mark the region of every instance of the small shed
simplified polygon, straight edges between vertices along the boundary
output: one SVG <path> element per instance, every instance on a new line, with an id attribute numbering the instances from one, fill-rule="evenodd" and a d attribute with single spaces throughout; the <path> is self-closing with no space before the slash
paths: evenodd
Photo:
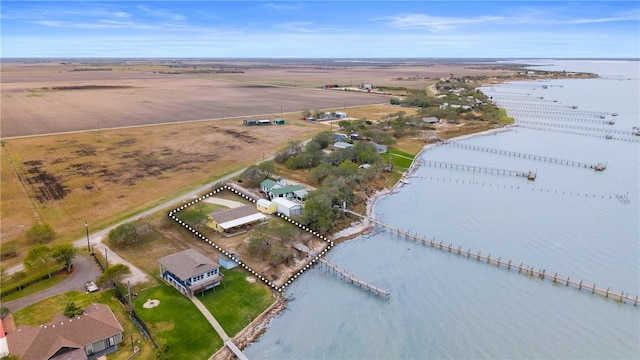
<path id="1" fill-rule="evenodd" d="M 275 198 L 271 201 L 276 204 L 278 212 L 286 216 L 291 216 L 300 215 L 302 211 L 302 205 L 296 203 L 287 199 L 283 198 Z"/>
<path id="2" fill-rule="evenodd" d="M 276 212 L 277 210 L 276 204 L 268 200 L 264 199 L 259 199 L 256 203 L 256 207 L 258 211 L 259 211 L 266 214 L 272 214 Z"/>
<path id="3" fill-rule="evenodd" d="M 233 259 L 238 259 L 239 261 L 239 255 L 235 253 L 231 252 L 228 252 L 229 255 L 220 254 L 218 259 L 219 261 L 219 265 L 228 270 L 234 268 L 238 266 L 238 263 Z"/>

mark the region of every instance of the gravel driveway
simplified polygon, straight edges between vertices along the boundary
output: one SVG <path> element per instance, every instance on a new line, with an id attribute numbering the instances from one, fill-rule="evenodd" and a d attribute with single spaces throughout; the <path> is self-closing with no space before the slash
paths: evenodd
<path id="1" fill-rule="evenodd" d="M 85 256 L 75 256 L 73 263 L 75 271 L 71 276 L 60 283 L 54 286 L 35 294 L 11 301 L 3 302 L 2 305 L 7 307 L 13 312 L 17 311 L 52 296 L 65 293 L 74 290 L 86 292 L 85 284 L 87 281 L 96 280 L 102 273 L 101 269 L 92 256 L 87 255 Z"/>

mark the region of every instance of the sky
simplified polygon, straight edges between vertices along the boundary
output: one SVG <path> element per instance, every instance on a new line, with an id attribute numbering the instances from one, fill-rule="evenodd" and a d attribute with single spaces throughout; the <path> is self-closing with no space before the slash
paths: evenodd
<path id="1" fill-rule="evenodd" d="M 640 58 L 640 1 L 455 1 L 330 1 L 175 1 L 56 1 L 2 0 L 0 4 L 1 58 L 47 57 L 56 58 L 90 57 L 223 58 Z"/>

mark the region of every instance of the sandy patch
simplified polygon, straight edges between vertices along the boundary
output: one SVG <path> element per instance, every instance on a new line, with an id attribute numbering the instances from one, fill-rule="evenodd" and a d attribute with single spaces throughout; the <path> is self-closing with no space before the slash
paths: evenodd
<path id="1" fill-rule="evenodd" d="M 158 306 L 160 302 L 159 300 L 155 299 L 147 299 L 147 300 L 143 305 L 144 308 L 153 308 Z"/>
<path id="2" fill-rule="evenodd" d="M 254 283 L 256 282 L 256 278 L 252 276 L 247 276 L 246 279 L 246 281 L 250 283 Z"/>
<path id="3" fill-rule="evenodd" d="M 226 206 L 226 207 L 231 208 L 236 208 L 244 205 L 243 203 L 236 201 L 219 198 L 213 197 L 207 197 L 207 198 L 202 201 L 204 201 L 208 203 Z"/>

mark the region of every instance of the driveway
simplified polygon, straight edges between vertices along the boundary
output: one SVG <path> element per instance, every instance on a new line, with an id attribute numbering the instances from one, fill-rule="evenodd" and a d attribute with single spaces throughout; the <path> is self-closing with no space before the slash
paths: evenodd
<path id="1" fill-rule="evenodd" d="M 32 295 L 11 301 L 3 302 L 2 305 L 7 307 L 13 312 L 17 311 L 47 298 L 74 290 L 86 292 L 85 284 L 87 281 L 96 280 L 102 273 L 101 269 L 95 260 L 90 255 L 86 256 L 75 256 L 73 263 L 75 270 L 72 275 L 60 283 L 47 289 Z"/>

